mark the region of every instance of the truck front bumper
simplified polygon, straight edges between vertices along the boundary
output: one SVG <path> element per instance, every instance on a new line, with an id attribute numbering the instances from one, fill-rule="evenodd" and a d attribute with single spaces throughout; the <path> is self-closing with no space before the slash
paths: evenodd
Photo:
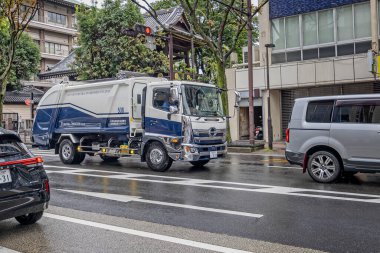
<path id="1" fill-rule="evenodd" d="M 225 156 L 227 152 L 227 143 L 223 143 L 225 144 L 207 145 L 185 144 L 182 145 L 182 147 L 181 152 L 169 152 L 169 156 L 174 160 L 191 161 L 208 160 L 213 159 L 220 158 Z M 217 157 L 211 158 L 211 156 L 210 156 L 212 152 L 217 154 Z"/>

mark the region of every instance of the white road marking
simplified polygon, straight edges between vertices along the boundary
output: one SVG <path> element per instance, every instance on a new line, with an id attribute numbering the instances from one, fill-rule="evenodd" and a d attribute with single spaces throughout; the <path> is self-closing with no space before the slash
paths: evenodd
<path id="1" fill-rule="evenodd" d="M 248 253 L 248 251 L 245 251 L 216 245 L 199 242 L 163 235 L 142 231 L 111 225 L 90 221 L 58 215 L 53 214 L 49 213 L 45 213 L 44 216 L 53 219 L 84 225 L 102 229 L 113 231 L 126 234 L 147 238 L 177 244 L 183 245 L 191 247 L 214 251 L 216 252 L 229 253 Z"/>
<path id="2" fill-rule="evenodd" d="M 146 174 L 128 173 L 99 170 L 59 166 L 45 165 L 46 168 L 61 168 L 64 170 L 55 170 L 53 171 L 47 170 L 48 173 L 80 175 L 91 177 L 97 177 L 124 180 L 132 180 L 146 182 L 151 182 L 165 184 L 200 187 L 219 189 L 266 193 L 314 198 L 328 199 L 359 202 L 373 203 L 380 204 L 380 195 L 354 193 L 346 192 L 332 191 L 308 189 L 259 184 L 254 184 L 233 182 L 185 178 L 180 177 L 164 176 Z M 110 175 L 98 175 L 97 172 L 112 174 Z M 170 181 L 164 181 L 158 179 L 170 179 Z M 341 196 L 331 196 L 332 194 Z"/>
<path id="3" fill-rule="evenodd" d="M 124 195 L 93 192 L 81 191 L 70 190 L 60 189 L 56 189 L 56 190 L 68 192 L 78 194 L 89 196 L 117 201 L 122 202 L 132 202 L 130 201 L 137 202 L 148 203 L 153 204 L 167 206 L 182 208 L 197 210 L 211 212 L 226 214 L 233 215 L 251 217 L 256 218 L 260 218 L 264 216 L 261 214 L 256 214 L 244 212 L 235 211 L 218 209 L 204 207 L 191 205 L 181 204 L 166 202 L 150 200 L 142 199 L 141 197 Z"/>
<path id="4" fill-rule="evenodd" d="M 57 157 L 60 155 L 49 154 L 37 153 L 33 153 L 34 155 L 39 156 L 53 157 Z"/>

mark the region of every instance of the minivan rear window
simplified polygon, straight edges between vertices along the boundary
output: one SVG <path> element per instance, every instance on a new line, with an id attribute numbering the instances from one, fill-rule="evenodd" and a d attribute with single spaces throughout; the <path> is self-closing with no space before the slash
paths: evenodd
<path id="1" fill-rule="evenodd" d="M 326 101 L 315 101 L 309 102 L 307 109 L 306 117 L 306 121 L 308 122 L 315 123 L 330 123 L 331 121 L 331 117 L 333 109 L 334 103 L 334 101 L 330 100 Z"/>

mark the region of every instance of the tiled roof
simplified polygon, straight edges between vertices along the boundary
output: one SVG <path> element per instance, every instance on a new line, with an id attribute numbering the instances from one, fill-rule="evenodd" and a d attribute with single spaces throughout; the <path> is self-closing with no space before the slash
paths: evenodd
<path id="1" fill-rule="evenodd" d="M 67 57 L 63 59 L 55 65 L 49 70 L 38 75 L 40 78 L 41 79 L 46 79 L 51 77 L 52 76 L 60 76 L 58 75 L 67 76 L 72 76 L 76 75 L 76 72 L 70 68 L 70 64 L 72 64 L 74 62 L 76 54 L 75 53 L 75 48 Z"/>
<path id="2" fill-rule="evenodd" d="M 17 91 L 7 91 L 4 98 L 4 103 L 17 103 L 17 104 L 21 103 L 25 103 L 26 98 L 27 99 L 30 99 L 31 93 L 32 91 L 33 93 L 34 103 L 37 104 L 43 96 L 44 92 L 40 90 L 33 87 L 25 87 L 21 90 Z"/>
<path id="3" fill-rule="evenodd" d="M 182 17 L 183 13 L 183 8 L 178 6 L 168 9 L 160 10 L 156 11 L 157 17 L 157 19 L 166 27 L 164 28 L 169 28 L 177 23 L 180 18 Z M 153 17 L 151 17 L 149 13 L 145 13 L 144 16 L 145 21 L 145 25 L 148 26 L 152 28 L 154 32 L 161 29 L 160 25 L 159 25 Z"/>

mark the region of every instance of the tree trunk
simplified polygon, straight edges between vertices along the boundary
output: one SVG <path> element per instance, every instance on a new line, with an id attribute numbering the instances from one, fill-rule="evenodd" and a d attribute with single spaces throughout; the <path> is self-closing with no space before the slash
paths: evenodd
<path id="1" fill-rule="evenodd" d="M 222 89 L 227 90 L 226 76 L 225 73 L 225 62 L 218 60 L 217 61 L 217 86 Z M 230 114 L 229 113 L 228 98 L 228 93 L 223 91 L 222 96 L 223 110 L 226 115 Z M 229 124 L 229 120 L 227 117 L 227 141 L 230 142 L 231 142 L 230 128 Z"/>
<path id="2" fill-rule="evenodd" d="M 0 127 L 4 127 L 2 121 L 3 123 L 3 103 L 5 95 L 6 87 L 6 78 L 4 79 L 0 79 Z"/>

